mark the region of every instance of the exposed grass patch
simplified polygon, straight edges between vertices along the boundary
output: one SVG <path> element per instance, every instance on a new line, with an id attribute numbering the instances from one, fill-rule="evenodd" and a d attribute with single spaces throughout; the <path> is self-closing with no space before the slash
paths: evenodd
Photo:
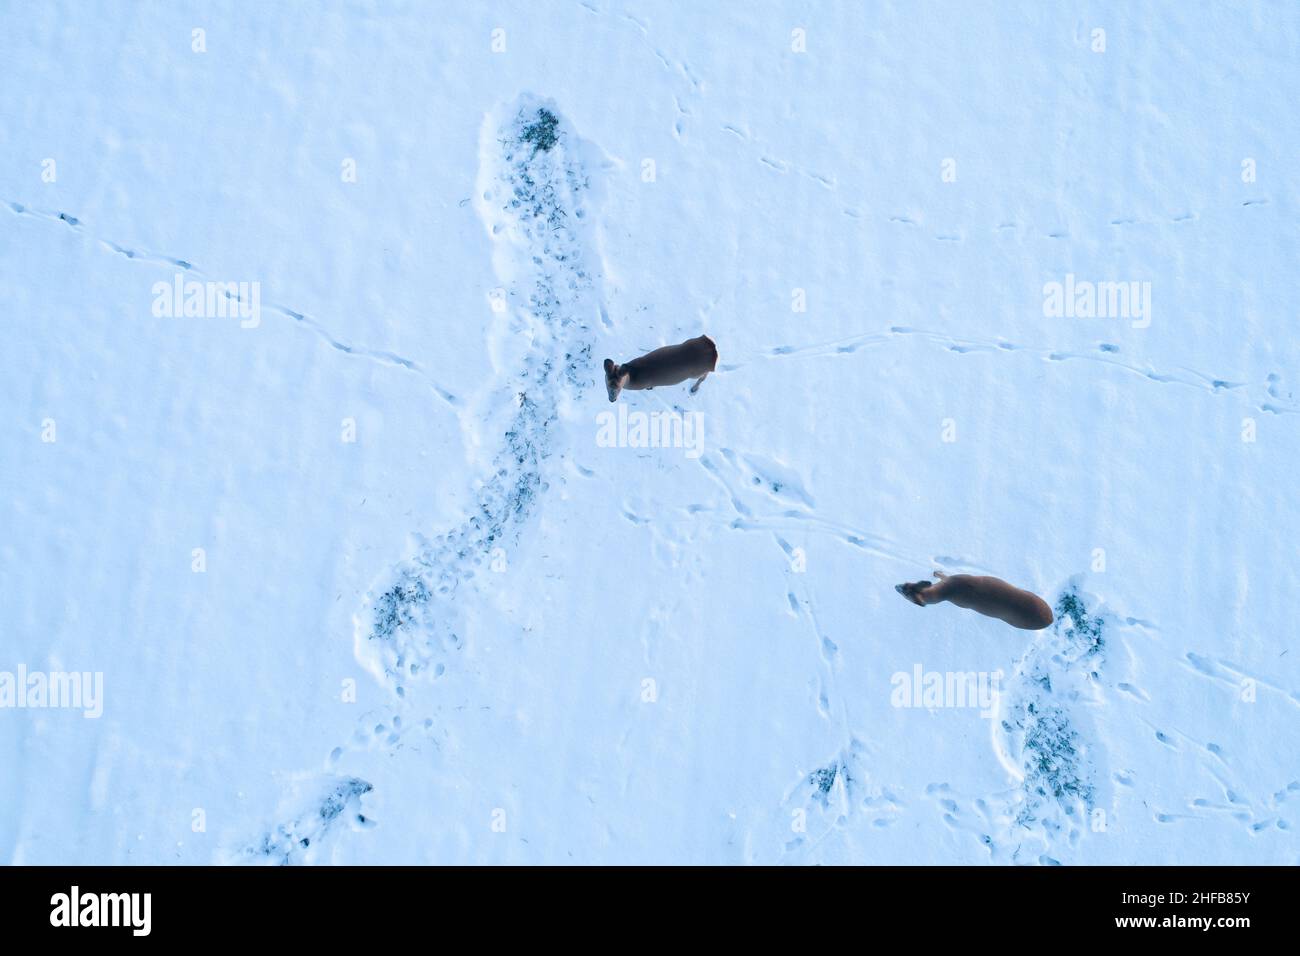
<path id="1" fill-rule="evenodd" d="M 553 148 L 558 139 L 557 133 L 559 122 L 557 117 L 551 112 L 544 108 L 540 108 L 534 121 L 524 125 L 520 138 L 524 142 L 532 145 L 534 155 L 539 151 L 548 151 Z"/>

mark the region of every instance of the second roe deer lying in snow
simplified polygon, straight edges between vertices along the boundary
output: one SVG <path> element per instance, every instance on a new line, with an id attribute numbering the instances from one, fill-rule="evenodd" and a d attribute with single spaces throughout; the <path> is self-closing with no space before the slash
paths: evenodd
<path id="1" fill-rule="evenodd" d="M 622 389 L 638 390 L 677 384 L 691 378 L 697 379 L 690 392 L 695 393 L 709 373 L 716 369 L 718 353 L 715 343 L 707 336 L 702 335 L 679 344 L 661 347 L 619 366 L 607 358 L 603 361 L 608 395 L 610 403 L 616 402 Z"/>

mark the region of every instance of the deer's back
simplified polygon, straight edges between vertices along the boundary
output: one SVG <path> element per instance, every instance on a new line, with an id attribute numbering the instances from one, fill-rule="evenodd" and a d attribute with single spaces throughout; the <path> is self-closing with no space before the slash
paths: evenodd
<path id="1" fill-rule="evenodd" d="M 714 371 L 718 356 L 716 345 L 706 336 L 700 336 L 679 344 L 661 347 L 622 365 L 620 369 L 629 372 L 631 386 L 641 388 L 671 385 Z"/>
<path id="2" fill-rule="evenodd" d="M 985 576 L 955 575 L 950 578 L 950 592 L 946 599 L 955 604 L 1001 620 L 1018 628 L 1035 630 L 1049 626 L 1053 620 L 1051 609 L 1040 597 L 995 577 Z"/>

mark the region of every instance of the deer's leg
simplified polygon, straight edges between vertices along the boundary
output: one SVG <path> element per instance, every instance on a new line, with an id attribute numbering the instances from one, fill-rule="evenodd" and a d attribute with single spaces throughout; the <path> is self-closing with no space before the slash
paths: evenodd
<path id="1" fill-rule="evenodd" d="M 924 605 L 931 605 L 954 599 L 955 593 L 962 590 L 960 576 L 956 579 L 946 575 L 941 575 L 937 581 L 928 585 L 920 581 L 919 596 Z"/>
<path id="2" fill-rule="evenodd" d="M 944 575 L 931 587 L 925 590 L 924 599 L 927 604 L 949 601 L 960 607 L 973 608 L 972 600 L 978 601 L 978 582 L 982 579 L 968 574 Z"/>
<path id="3" fill-rule="evenodd" d="M 690 389 L 690 394 L 695 394 L 699 389 L 702 383 L 707 377 L 709 373 L 705 372 L 694 384 Z"/>

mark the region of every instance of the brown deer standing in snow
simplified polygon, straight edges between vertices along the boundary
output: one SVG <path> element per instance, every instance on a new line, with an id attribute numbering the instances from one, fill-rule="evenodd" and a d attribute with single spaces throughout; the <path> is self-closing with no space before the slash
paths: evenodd
<path id="1" fill-rule="evenodd" d="M 1031 630 L 1044 629 L 1053 623 L 1053 614 L 1048 604 L 1035 594 L 1021 589 L 995 577 L 960 574 L 950 576 L 936 570 L 937 583 L 926 581 L 896 585 L 896 591 L 920 607 L 947 601 L 987 616 L 997 618 L 1017 628 Z"/>
<path id="2" fill-rule="evenodd" d="M 702 335 L 679 344 L 661 347 L 619 366 L 607 358 L 603 361 L 608 395 L 610 403 L 616 402 L 622 389 L 638 390 L 677 384 L 691 378 L 697 379 L 689 391 L 694 395 L 708 374 L 716 369 L 718 353 L 715 343 L 707 336 Z"/>

